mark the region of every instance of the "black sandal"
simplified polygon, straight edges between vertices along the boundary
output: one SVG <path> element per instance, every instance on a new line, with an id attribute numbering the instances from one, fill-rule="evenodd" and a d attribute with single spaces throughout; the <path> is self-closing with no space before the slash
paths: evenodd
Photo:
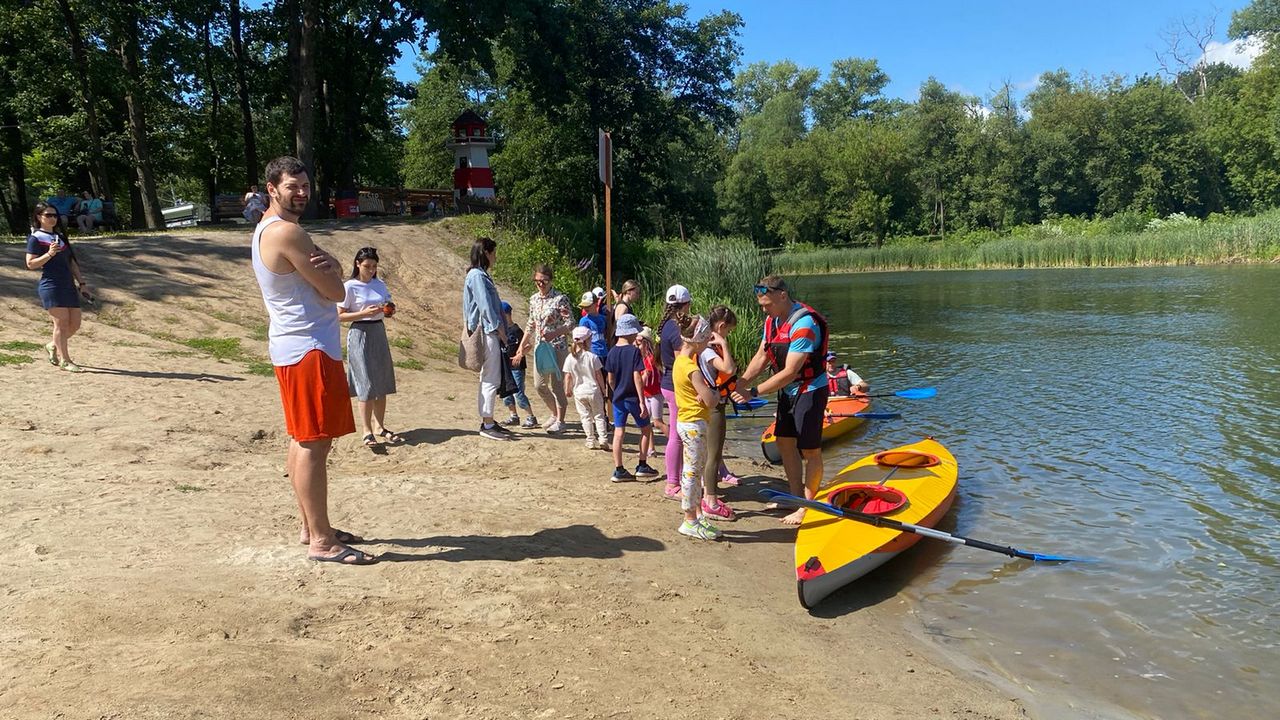
<path id="1" fill-rule="evenodd" d="M 382 437 L 388 440 L 388 442 L 395 443 L 399 443 L 403 441 L 402 436 L 385 428 L 378 434 Z"/>
<path id="2" fill-rule="evenodd" d="M 371 432 L 370 434 L 366 434 L 363 438 L 363 442 L 365 446 L 370 447 L 375 447 L 379 444 L 374 436 Z"/>

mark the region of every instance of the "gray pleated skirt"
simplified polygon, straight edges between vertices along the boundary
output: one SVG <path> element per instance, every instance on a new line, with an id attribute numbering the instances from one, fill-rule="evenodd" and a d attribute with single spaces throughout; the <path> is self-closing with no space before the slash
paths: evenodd
<path id="1" fill-rule="evenodd" d="M 351 324 L 347 338 L 347 377 L 350 396 L 365 401 L 395 393 L 396 387 L 393 365 L 384 322 L 356 322 Z"/>

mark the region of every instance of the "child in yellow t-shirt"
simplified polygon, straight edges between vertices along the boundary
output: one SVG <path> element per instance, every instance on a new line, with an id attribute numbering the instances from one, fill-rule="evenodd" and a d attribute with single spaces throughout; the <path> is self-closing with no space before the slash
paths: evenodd
<path id="1" fill-rule="evenodd" d="M 694 316 L 682 333 L 682 344 L 673 364 L 672 378 L 678 411 L 675 430 L 683 443 L 683 463 L 680 480 L 682 492 L 681 503 L 684 519 L 678 531 L 683 535 L 706 540 L 718 539 L 722 533 L 699 512 L 703 487 L 701 480 L 707 452 L 706 437 L 711 408 L 718 404 L 718 396 L 705 380 L 698 366 L 696 358 L 707 346 L 712 334 L 710 324 L 704 317 Z"/>

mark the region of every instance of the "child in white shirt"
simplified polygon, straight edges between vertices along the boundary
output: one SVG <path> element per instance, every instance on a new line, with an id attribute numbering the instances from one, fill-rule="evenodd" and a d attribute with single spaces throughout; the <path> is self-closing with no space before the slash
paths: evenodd
<path id="1" fill-rule="evenodd" d="M 591 449 L 601 449 L 610 450 L 604 411 L 604 400 L 601 390 L 605 385 L 600 358 L 590 350 L 591 330 L 584 326 L 578 326 L 572 332 L 573 344 L 562 368 L 565 386 L 565 396 L 573 396 L 586 437 L 586 448 Z"/>

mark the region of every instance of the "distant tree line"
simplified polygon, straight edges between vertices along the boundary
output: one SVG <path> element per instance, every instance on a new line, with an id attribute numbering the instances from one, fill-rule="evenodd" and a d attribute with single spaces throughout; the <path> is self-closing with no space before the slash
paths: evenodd
<path id="1" fill-rule="evenodd" d="M 271 0 L 250 4 L 235 0 L 0 0 L 0 205 L 13 232 L 25 231 L 30 202 L 60 187 L 109 195 L 136 227 L 159 227 L 161 205 L 174 197 L 207 202 L 257 182 L 266 158 L 294 152 L 312 167 L 318 202 L 361 184 L 448 187 L 453 160 L 443 145 L 451 120 L 468 107 L 487 115 L 500 142 L 492 160 L 499 192 L 516 211 L 545 216 L 592 218 L 602 209 L 594 146 L 598 127 L 615 133 L 615 201 L 620 222 L 638 231 L 670 237 L 697 232 L 736 233 L 763 245 L 877 243 L 893 236 L 999 231 L 1056 217 L 1152 217 L 1177 213 L 1252 212 L 1280 205 L 1280 56 L 1269 40 L 1280 27 L 1280 2 L 1258 0 L 1233 15 L 1232 37 L 1260 37 L 1270 45 L 1246 72 L 1224 65 L 1187 65 L 1170 74 L 1128 80 L 1046 73 L 1020 103 L 1009 86 L 985 98 L 966 96 L 930 79 L 913 103 L 884 97 L 889 78 L 873 58 L 839 59 L 824 73 L 786 61 L 739 65 L 741 17 L 727 11 L 690 19 L 686 6 L 666 0 Z M 429 48 L 417 84 L 398 83 L 390 69 L 400 44 Z"/>

